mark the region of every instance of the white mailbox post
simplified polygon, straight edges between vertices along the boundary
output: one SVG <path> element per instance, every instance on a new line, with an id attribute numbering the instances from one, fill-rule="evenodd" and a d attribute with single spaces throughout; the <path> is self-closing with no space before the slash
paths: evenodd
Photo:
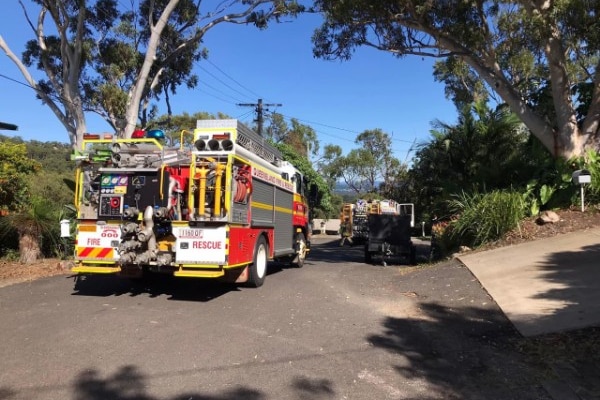
<path id="1" fill-rule="evenodd" d="M 64 219 L 60 221 L 61 234 L 61 238 L 66 238 L 71 236 L 70 233 L 70 220 L 68 220 Z"/>
<path id="2" fill-rule="evenodd" d="M 573 183 L 580 185 L 581 201 L 581 210 L 583 213 L 585 209 L 584 202 L 584 185 L 591 183 L 591 175 L 589 171 L 585 170 L 578 170 L 572 173 L 572 179 Z"/>

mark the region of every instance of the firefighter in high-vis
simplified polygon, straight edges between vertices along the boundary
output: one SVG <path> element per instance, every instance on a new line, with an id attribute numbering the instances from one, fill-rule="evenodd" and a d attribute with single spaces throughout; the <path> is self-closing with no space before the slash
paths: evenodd
<path id="1" fill-rule="evenodd" d="M 345 217 L 340 226 L 340 233 L 341 235 L 340 246 L 344 246 L 344 245 L 347 240 L 351 247 L 352 245 L 353 247 L 352 232 L 352 225 L 350 219 L 347 217 Z"/>

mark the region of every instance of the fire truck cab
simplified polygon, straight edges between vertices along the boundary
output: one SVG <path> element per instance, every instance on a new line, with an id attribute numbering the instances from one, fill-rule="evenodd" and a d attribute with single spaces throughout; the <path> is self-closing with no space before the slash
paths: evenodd
<path id="1" fill-rule="evenodd" d="M 267 262 L 271 260 L 283 261 L 301 268 L 310 249 L 310 237 L 306 181 L 298 170 L 283 158 L 280 152 L 260 136 L 237 120 L 199 120 L 193 132 L 182 131 L 179 147 L 171 148 L 165 146 L 158 130 L 126 139 L 87 138 L 75 158 L 78 163 L 76 182 L 77 225 L 74 273 L 119 274 L 123 276 L 138 277 L 147 272 L 161 272 L 180 277 L 215 278 L 257 287 L 263 285 L 267 272 Z M 193 146 L 185 147 L 185 134 L 192 135 Z"/>

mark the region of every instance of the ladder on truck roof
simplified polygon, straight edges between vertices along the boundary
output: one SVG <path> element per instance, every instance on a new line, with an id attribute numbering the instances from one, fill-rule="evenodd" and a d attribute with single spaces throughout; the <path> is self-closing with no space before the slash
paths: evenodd
<path id="1" fill-rule="evenodd" d="M 247 126 L 235 119 L 224 119 L 220 120 L 197 120 L 196 128 L 203 129 L 235 129 L 237 133 L 235 139 L 235 143 L 258 156 L 264 160 L 276 166 L 280 166 L 283 157 L 280 151 L 273 146 L 266 140 Z"/>

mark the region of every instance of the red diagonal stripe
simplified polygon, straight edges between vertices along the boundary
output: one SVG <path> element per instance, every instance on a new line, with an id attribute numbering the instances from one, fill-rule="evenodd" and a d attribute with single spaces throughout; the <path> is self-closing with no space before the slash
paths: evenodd
<path id="1" fill-rule="evenodd" d="M 78 248 L 78 256 L 81 257 L 86 257 L 90 254 L 93 249 L 94 248 Z"/>
<path id="2" fill-rule="evenodd" d="M 96 256 L 100 258 L 105 258 L 110 255 L 112 254 L 112 248 L 104 248 L 99 252 L 100 253 Z"/>

